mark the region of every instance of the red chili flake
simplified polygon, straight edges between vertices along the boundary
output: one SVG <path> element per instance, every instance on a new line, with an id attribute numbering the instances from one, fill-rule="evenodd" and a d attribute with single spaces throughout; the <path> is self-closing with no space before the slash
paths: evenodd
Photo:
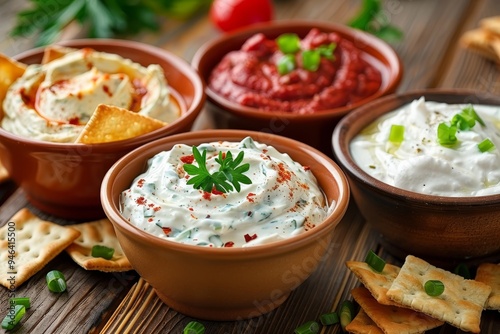
<path id="1" fill-rule="evenodd" d="M 305 171 L 309 171 L 310 170 L 310 166 L 303 166 L 303 168 Z"/>
<path id="2" fill-rule="evenodd" d="M 203 198 L 206 200 L 211 200 L 211 193 L 207 192 L 204 191 L 203 194 Z"/>
<path id="3" fill-rule="evenodd" d="M 284 163 L 279 163 L 278 166 L 278 172 L 279 176 L 277 180 L 277 181 L 281 183 L 287 181 L 288 181 L 291 179 L 291 175 L 292 175 L 290 171 L 286 169 Z"/>
<path id="4" fill-rule="evenodd" d="M 250 241 L 255 239 L 257 238 L 257 234 L 254 234 L 250 236 L 249 234 L 245 234 L 244 237 L 246 242 L 250 242 Z"/>
<path id="5" fill-rule="evenodd" d="M 160 206 L 153 208 L 154 211 L 157 212 L 161 209 L 161 206 Z"/>
<path id="6" fill-rule="evenodd" d="M 222 159 L 223 161 L 226 157 L 226 152 L 222 152 L 221 157 L 222 155 Z"/>
<path id="7" fill-rule="evenodd" d="M 142 179 L 142 178 L 138 180 L 137 185 L 139 188 L 143 187 L 144 183 L 145 183 L 145 179 Z"/>
<path id="8" fill-rule="evenodd" d="M 247 197 L 246 197 L 248 201 L 252 203 L 254 202 L 254 198 L 253 197 L 257 194 L 253 193 L 248 193 Z"/>
<path id="9" fill-rule="evenodd" d="M 225 243 L 224 246 L 225 247 L 233 247 L 234 246 L 234 242 L 229 241 Z"/>
<path id="10" fill-rule="evenodd" d="M 212 194 L 216 195 L 220 195 L 224 194 L 224 193 L 216 189 L 215 186 L 212 188 Z"/>
<path id="11" fill-rule="evenodd" d="M 180 157 L 180 160 L 184 163 L 188 164 L 192 164 L 194 160 L 194 155 L 188 155 Z"/>
<path id="12" fill-rule="evenodd" d="M 150 203 L 149 205 L 148 203 L 148 207 L 153 208 L 154 207 L 154 203 Z"/>
<path id="13" fill-rule="evenodd" d="M 72 117 L 74 118 L 70 118 L 68 121 L 68 123 L 74 125 L 78 125 L 80 124 L 79 117 Z"/>
<path id="14" fill-rule="evenodd" d="M 149 218 L 148 221 L 148 222 L 152 222 L 154 219 L 153 218 Z"/>
<path id="15" fill-rule="evenodd" d="M 188 210 L 193 211 L 195 210 L 191 207 L 189 208 L 188 209 Z"/>
<path id="16" fill-rule="evenodd" d="M 102 88 L 105 93 L 110 97 L 114 96 L 113 95 L 113 94 L 110 90 L 109 86 L 105 85 L 104 84 Z"/>
<path id="17" fill-rule="evenodd" d="M 167 235 L 172 231 L 171 228 L 167 227 L 161 227 L 165 235 Z"/>
<path id="18" fill-rule="evenodd" d="M 262 153 L 267 154 L 268 150 L 269 149 L 264 149 L 263 148 Z"/>
<path id="19" fill-rule="evenodd" d="M 136 203 L 139 205 L 145 205 L 147 201 L 142 195 L 141 197 L 137 198 Z"/>

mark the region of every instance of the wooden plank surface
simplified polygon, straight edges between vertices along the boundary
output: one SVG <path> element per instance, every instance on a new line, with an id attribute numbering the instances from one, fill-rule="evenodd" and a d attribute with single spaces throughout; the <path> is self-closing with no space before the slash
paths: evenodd
<path id="1" fill-rule="evenodd" d="M 66 254 L 61 254 L 48 265 L 48 269 L 61 269 L 68 273 L 69 292 L 57 297 L 45 290 L 44 271 L 38 273 L 16 291 L 19 296 L 30 296 L 33 300 L 33 307 L 15 333 L 179 333 L 191 319 L 176 312 L 158 300 L 150 287 L 133 272 L 115 275 L 96 272 L 87 272 L 72 262 Z M 388 20 L 403 30 L 405 36 L 402 42 L 393 45 L 403 61 L 405 72 L 399 91 L 430 87 L 472 88 L 493 94 L 500 94 L 500 77 L 497 65 L 461 48 L 457 42 L 463 32 L 476 26 L 481 18 L 500 14 L 500 0 L 385 0 L 385 11 Z M 379 245 L 378 235 L 366 226 L 354 203 L 351 203 L 349 210 L 335 231 L 334 239 L 318 270 L 302 285 L 297 289 L 281 307 L 261 317 L 239 322 L 215 322 L 203 321 L 209 333 L 223 334 L 230 333 L 293 333 L 294 328 L 306 321 L 316 319 L 321 314 L 337 308 L 340 302 L 350 298 L 349 291 L 360 283 L 345 268 L 345 260 L 362 260 L 369 248 L 378 251 L 391 263 L 401 263 Z M 141 34 L 130 38 L 162 47 L 189 61 L 202 44 L 220 34 L 204 14 L 186 21 L 164 20 L 161 32 Z M 344 23 L 356 13 L 362 0 L 341 1 L 321 0 L 276 0 L 276 19 L 283 20 L 291 18 L 321 20 Z M 12 40 L 7 33 L 13 25 L 15 12 L 26 6 L 26 1 L 0 0 L 0 52 L 12 56 L 33 46 L 33 39 Z M 12 182 L 0 184 L 0 225 L 5 224 L 21 207 L 28 207 L 44 219 L 52 219 L 63 224 L 71 223 L 47 215 L 31 207 L 21 190 L 17 190 Z M 483 312 L 482 333 L 500 334 L 500 316 L 498 312 Z M 453 327 L 446 325 L 428 333 L 463 333 Z M 326 329 L 321 333 L 342 333 L 338 325 Z M 7 290 L 0 289 L 0 305 L 5 305 Z M 210 121 L 202 117 L 197 126 L 203 127 Z M 71 31 L 67 36 L 79 36 L 79 31 Z M 300 276 L 300 267 L 295 273 Z"/>

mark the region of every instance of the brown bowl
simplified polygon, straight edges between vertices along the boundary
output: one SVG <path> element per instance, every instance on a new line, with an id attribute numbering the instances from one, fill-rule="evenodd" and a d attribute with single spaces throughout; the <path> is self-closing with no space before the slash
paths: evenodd
<path id="1" fill-rule="evenodd" d="M 331 135 L 338 120 L 350 111 L 372 100 L 395 91 L 401 80 L 403 71 L 401 62 L 395 51 L 382 40 L 358 30 L 342 25 L 328 22 L 292 20 L 269 22 L 250 26 L 229 34 L 224 34 L 202 46 L 195 54 L 192 63 L 206 83 L 213 69 L 228 52 L 238 50 L 247 39 L 257 33 L 263 33 L 269 38 L 275 38 L 284 33 L 297 33 L 302 39 L 313 27 L 325 32 L 336 32 L 345 39 L 354 42 L 357 47 L 363 50 L 372 61 L 378 63 L 378 67 L 382 73 L 383 80 L 381 88 L 373 95 L 347 106 L 305 114 L 300 114 L 282 111 L 266 111 L 255 108 L 243 106 L 229 100 L 210 89 L 207 84 L 207 109 L 217 128 L 226 128 L 247 129 L 277 134 L 292 138 L 306 143 L 321 150 L 331 156 Z"/>
<path id="2" fill-rule="evenodd" d="M 391 186 L 370 176 L 357 165 L 350 152 L 349 143 L 359 132 L 379 117 L 422 96 L 428 101 L 434 101 L 452 104 L 484 104 L 500 106 L 500 99 L 480 92 L 456 90 L 423 90 L 388 96 L 372 102 L 355 110 L 340 121 L 334 132 L 332 140 L 334 153 L 336 160 L 348 176 L 354 200 L 368 224 L 381 233 L 381 240 L 384 246 L 402 259 L 409 254 L 421 257 L 437 264 L 448 267 L 461 262 L 476 262 L 491 257 L 500 259 L 500 194 L 476 197 L 447 197 L 420 194 Z"/>
<path id="3" fill-rule="evenodd" d="M 205 99 L 203 82 L 195 70 L 186 62 L 167 51 L 145 44 L 122 40 L 91 39 L 69 41 L 61 44 L 76 48 L 88 47 L 101 51 L 118 54 L 146 66 L 150 64 L 158 64 L 163 68 L 174 97 L 179 101 L 182 109 L 182 117 L 160 129 L 138 137 L 115 142 L 89 145 L 81 144 L 55 143 L 33 140 L 15 135 L 0 128 L 0 159 L 7 169 L 12 179 L 21 187 L 32 204 L 43 211 L 60 217 L 80 220 L 104 217 L 99 197 L 100 184 L 104 175 L 114 162 L 126 153 L 148 142 L 165 136 L 190 130 L 204 103 Z M 41 63 L 44 48 L 38 48 L 23 53 L 15 57 L 18 61 L 28 64 Z"/>
<path id="4" fill-rule="evenodd" d="M 283 303 L 293 289 L 297 288 L 316 268 L 332 240 L 334 229 L 342 218 L 348 206 L 349 190 L 347 180 L 338 166 L 329 158 L 320 152 L 302 143 L 281 136 L 261 134 L 257 132 L 234 130 L 205 130 L 171 136 L 145 145 L 126 155 L 113 166 L 104 178 L 101 190 L 101 198 L 105 212 L 114 226 L 120 244 L 135 270 L 154 287 L 158 295 L 167 305 L 180 312 L 197 318 L 213 320 L 235 320 L 254 317 L 270 311 Z M 288 239 L 251 247 L 211 248 L 178 243 L 156 237 L 132 225 L 119 213 L 119 197 L 121 192 L 130 187 L 134 178 L 145 170 L 147 159 L 164 150 L 168 150 L 177 143 L 192 145 L 218 140 L 239 141 L 249 135 L 257 141 L 276 147 L 279 151 L 288 153 L 295 161 L 308 166 L 316 177 L 329 202 L 336 201 L 336 205 L 323 222 L 307 232 Z M 300 275 L 295 274 L 294 268 L 301 268 Z"/>

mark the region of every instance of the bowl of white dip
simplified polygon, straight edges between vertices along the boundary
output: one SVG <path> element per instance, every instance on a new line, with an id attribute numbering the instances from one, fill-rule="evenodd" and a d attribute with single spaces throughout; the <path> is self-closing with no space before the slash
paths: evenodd
<path id="1" fill-rule="evenodd" d="M 204 85 L 199 75 L 188 63 L 166 50 L 137 42 L 120 40 L 91 39 L 67 41 L 51 53 L 46 53 L 46 48 L 39 48 L 25 52 L 15 57 L 18 62 L 27 65 L 22 76 L 11 84 L 2 103 L 3 111 L 0 116 L 0 158 L 12 178 L 24 191 L 30 202 L 42 211 L 60 217 L 78 220 L 84 220 L 104 217 L 99 197 L 100 184 L 105 173 L 116 160 L 133 149 L 147 142 L 172 134 L 189 131 L 202 108 L 205 100 Z M 81 133 L 99 104 L 113 105 L 162 122 L 164 126 L 148 133 L 123 140 L 90 144 L 76 142 Z"/>
<path id="2" fill-rule="evenodd" d="M 368 224 L 381 234 L 382 244 L 398 256 L 413 254 L 448 266 L 467 261 L 472 262 L 491 257 L 498 260 L 500 253 L 500 99 L 484 93 L 458 90 L 423 90 L 388 96 L 361 107 L 343 119 L 335 130 L 332 138 L 333 148 L 336 160 L 346 173 L 352 188 L 352 196 Z"/>
<path id="3" fill-rule="evenodd" d="M 329 248 L 335 228 L 345 214 L 349 199 L 349 187 L 344 174 L 330 158 L 310 146 L 285 137 L 242 130 L 206 130 L 175 135 L 147 144 L 126 155 L 113 166 L 104 178 L 101 190 L 101 198 L 105 212 L 113 224 L 122 248 L 136 271 L 153 286 L 161 299 L 173 309 L 193 317 L 212 320 L 235 320 L 254 317 L 270 311 L 279 306 L 314 271 Z M 208 173 L 214 175 L 231 161 L 236 164 L 228 172 L 238 185 L 229 182 L 229 189 L 210 183 L 200 188 L 189 182 L 197 177 L 186 165 L 194 169 L 206 166 Z M 294 268 L 301 268 L 300 276 Z M 200 155 L 194 154 L 194 147 Z"/>

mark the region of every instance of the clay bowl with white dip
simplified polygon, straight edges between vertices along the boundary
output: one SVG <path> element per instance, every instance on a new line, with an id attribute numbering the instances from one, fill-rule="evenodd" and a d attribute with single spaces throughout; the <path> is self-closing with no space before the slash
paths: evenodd
<path id="1" fill-rule="evenodd" d="M 192 63 L 206 83 L 207 104 L 206 108 L 216 128 L 248 129 L 286 136 L 306 143 L 331 156 L 331 135 L 338 120 L 352 110 L 378 97 L 392 93 L 397 89 L 403 74 L 403 67 L 399 57 L 392 47 L 377 37 L 347 26 L 330 22 L 299 20 L 284 20 L 258 24 L 222 35 L 204 44 L 194 55 Z M 289 38 L 292 34 L 297 39 Z"/>
<path id="2" fill-rule="evenodd" d="M 450 267 L 462 262 L 476 263 L 487 259 L 496 261 L 500 260 L 500 99 L 485 92 L 458 90 L 421 90 L 384 97 L 359 108 L 340 121 L 333 134 L 332 143 L 336 160 L 346 173 L 350 183 L 354 200 L 368 224 L 380 233 L 382 244 L 396 255 L 402 258 L 408 254 L 416 255 L 438 264 Z M 398 114 L 388 114 L 404 107 Z"/>
<path id="3" fill-rule="evenodd" d="M 235 320 L 255 317 L 271 311 L 283 303 L 294 289 L 307 279 L 329 251 L 335 228 L 344 216 L 349 200 L 349 187 L 345 175 L 334 161 L 317 150 L 305 144 L 285 137 L 242 130 L 204 130 L 170 136 L 145 145 L 126 155 L 113 165 L 104 178 L 101 190 L 103 208 L 113 225 L 122 248 L 135 270 L 154 287 L 159 297 L 170 307 L 188 316 L 211 320 Z M 186 182 L 195 176 L 188 173 L 187 165 L 202 166 L 192 151 L 192 145 L 206 154 L 206 165 L 209 171 L 215 173 L 221 164 L 214 160 L 220 151 L 224 160 L 230 151 L 234 160 L 243 151 L 244 157 L 240 165 L 249 164 L 249 170 L 242 173 L 250 178 L 251 184 L 242 182 L 240 191 L 221 192 L 209 184 L 208 190 L 198 189 Z M 232 143 L 232 149 L 228 149 L 225 143 Z"/>
<path id="4" fill-rule="evenodd" d="M 79 55 L 65 61 L 69 49 L 56 49 L 49 55 L 51 67 L 45 67 L 41 76 L 27 69 L 23 72 L 31 82 L 25 86 L 19 85 L 12 89 L 11 103 L 6 106 L 0 121 L 0 158 L 14 182 L 21 187 L 31 203 L 44 212 L 67 219 L 83 220 L 104 217 L 99 197 L 100 184 L 105 173 L 118 158 L 147 142 L 180 132 L 190 131 L 205 101 L 204 84 L 197 72 L 186 62 L 168 51 L 150 45 L 124 40 L 91 39 L 67 41 L 59 45 L 78 50 Z M 140 113 L 147 109 L 149 118 L 159 119 L 163 122 L 161 126 L 137 136 L 124 139 L 98 143 L 76 142 L 74 137 L 80 132 L 96 108 L 97 103 L 111 104 Z M 41 64 L 45 48 L 36 48 L 13 57 L 22 64 Z M 135 121 L 121 124 L 120 117 L 111 122 L 117 126 L 134 129 Z M 71 78 L 64 75 L 76 69 L 80 72 Z M 102 56 L 101 51 L 111 56 Z M 118 55 L 121 59 L 109 58 Z M 46 85 L 45 80 L 53 80 Z"/>

